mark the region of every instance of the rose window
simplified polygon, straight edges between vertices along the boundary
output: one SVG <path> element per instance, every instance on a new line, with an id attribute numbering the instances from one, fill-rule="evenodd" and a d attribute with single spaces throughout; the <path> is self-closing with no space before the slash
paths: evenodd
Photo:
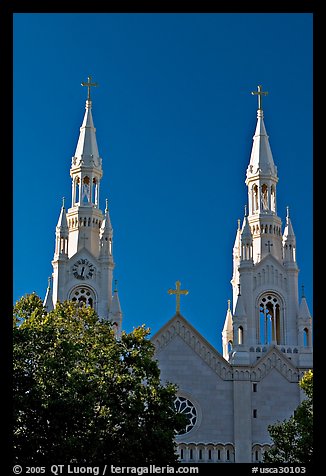
<path id="1" fill-rule="evenodd" d="M 195 426 L 197 419 L 197 412 L 195 407 L 192 403 L 191 401 L 184 397 L 178 396 L 175 400 L 175 407 L 177 411 L 185 415 L 187 419 L 188 422 L 186 427 L 184 431 L 183 431 L 178 434 L 183 434 L 187 433 Z"/>

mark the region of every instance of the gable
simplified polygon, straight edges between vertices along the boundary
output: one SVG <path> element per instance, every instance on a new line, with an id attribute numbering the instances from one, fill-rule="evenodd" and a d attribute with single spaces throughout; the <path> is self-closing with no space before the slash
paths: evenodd
<path id="1" fill-rule="evenodd" d="M 177 337 L 198 356 L 200 360 L 210 367 L 215 373 L 225 380 L 232 380 L 232 370 L 231 366 L 215 348 L 180 314 L 177 314 L 169 321 L 153 336 L 151 340 L 156 349 L 156 354 L 158 358 L 160 353 L 171 341 Z"/>
<path id="2" fill-rule="evenodd" d="M 85 247 L 83 248 L 82 248 L 77 252 L 69 258 L 69 265 L 72 266 L 73 266 L 73 264 L 81 258 L 86 259 L 87 259 L 92 262 L 98 266 L 99 262 L 97 258 Z"/>
<path id="3" fill-rule="evenodd" d="M 300 373 L 299 371 L 286 356 L 275 347 L 273 347 L 264 356 L 257 360 L 257 361 L 251 370 L 251 380 L 259 381 L 263 379 L 270 373 L 272 369 L 275 369 L 289 381 L 293 383 L 298 381 Z"/>
<path id="4" fill-rule="evenodd" d="M 203 362 L 208 366 L 223 380 L 242 380 L 259 381 L 263 379 L 274 369 L 290 382 L 297 382 L 304 370 L 297 369 L 287 357 L 275 347 L 268 350 L 264 356 L 257 360 L 254 365 L 239 367 L 233 366 L 227 362 L 219 352 L 180 314 L 177 314 L 169 321 L 153 336 L 151 340 L 156 349 L 156 356 L 159 360 L 160 352 L 176 338 L 180 339 Z M 182 358 L 182 352 L 186 358 L 186 354 L 179 345 L 179 350 L 180 358 Z M 173 347 L 178 346 L 177 342 L 175 342 Z M 174 358 L 179 358 L 174 354 Z"/>

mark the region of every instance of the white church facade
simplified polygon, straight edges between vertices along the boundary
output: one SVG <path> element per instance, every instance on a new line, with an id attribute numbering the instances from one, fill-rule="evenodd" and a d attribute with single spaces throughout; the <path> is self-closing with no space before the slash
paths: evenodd
<path id="1" fill-rule="evenodd" d="M 235 462 L 248 463 L 262 461 L 264 451 L 271 443 L 267 429 L 268 425 L 289 418 L 304 396 L 298 385 L 299 378 L 313 365 L 312 320 L 305 297 L 299 297 L 298 286 L 299 269 L 296 259 L 296 240 L 288 208 L 284 230 L 277 212 L 277 189 L 278 177 L 264 123 L 262 97 L 265 93 L 258 85 L 258 100 L 257 123 L 245 182 L 248 189 L 248 202 L 241 227 L 239 222 L 233 249 L 232 306 L 229 300 L 222 336 L 223 356 L 181 315 L 179 305 L 176 313 L 151 339 L 155 346 L 162 382 L 170 381 L 178 385 L 177 408 L 188 416 L 189 423 L 185 432 L 176 437 L 180 462 Z M 97 85 L 88 78 L 88 82 L 81 84 L 88 87 L 86 109 L 70 171 L 72 183 L 71 206 L 67 211 L 63 202 L 57 226 L 52 278 L 43 304 L 51 310 L 58 300 L 69 299 L 85 303 L 95 308 L 100 317 L 112 320 L 119 336 L 122 328 L 122 315 L 117 289 L 113 290 L 113 234 L 107 202 L 104 214 L 99 207 L 100 183 L 103 173 L 92 115 L 91 87 Z M 173 292 L 180 300 L 180 282 Z"/>

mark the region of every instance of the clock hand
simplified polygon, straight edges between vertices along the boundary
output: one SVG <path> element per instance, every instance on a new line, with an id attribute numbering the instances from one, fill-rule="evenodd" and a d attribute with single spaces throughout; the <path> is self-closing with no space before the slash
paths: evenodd
<path id="1" fill-rule="evenodd" d="M 83 276 L 85 268 L 86 267 L 83 267 L 81 272 L 81 276 Z"/>

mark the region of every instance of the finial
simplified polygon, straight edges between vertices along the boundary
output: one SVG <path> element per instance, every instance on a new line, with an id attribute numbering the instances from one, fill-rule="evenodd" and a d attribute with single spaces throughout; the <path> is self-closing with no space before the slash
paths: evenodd
<path id="1" fill-rule="evenodd" d="M 304 287 L 304 285 L 302 285 L 302 298 L 305 298 Z"/>
<path id="2" fill-rule="evenodd" d="M 228 304 L 228 311 L 232 310 L 230 308 L 230 306 L 231 300 L 229 299 L 227 300 Z"/>
<path id="3" fill-rule="evenodd" d="M 88 89 L 88 93 L 87 100 L 90 101 L 91 101 L 90 90 L 91 87 L 97 87 L 98 85 L 98 83 L 92 83 L 92 77 L 90 76 L 88 76 L 88 82 L 82 82 L 81 84 L 82 86 L 86 86 Z"/>
<path id="4" fill-rule="evenodd" d="M 241 220 L 239 219 L 237 220 L 238 224 L 238 229 L 239 231 L 241 227 L 240 224 Z"/>
<path id="5" fill-rule="evenodd" d="M 289 211 L 289 206 L 286 206 L 286 209 L 287 213 L 286 218 L 290 218 Z"/>
<path id="6" fill-rule="evenodd" d="M 262 95 L 266 96 L 267 94 L 268 96 L 268 92 L 266 92 L 262 91 L 262 85 L 257 85 L 258 91 L 252 91 L 251 94 L 254 95 L 258 95 L 258 110 L 261 111 L 262 111 Z"/>
<path id="7" fill-rule="evenodd" d="M 51 276 L 49 276 L 48 279 L 48 289 L 52 288 L 51 287 Z"/>
<path id="8" fill-rule="evenodd" d="M 106 204 L 105 213 L 109 212 L 108 211 L 108 200 L 106 197 Z"/>
<path id="9" fill-rule="evenodd" d="M 62 197 L 62 208 L 65 208 L 65 197 Z"/>
<path id="10" fill-rule="evenodd" d="M 118 291 L 117 286 L 118 280 L 117 282 L 116 278 L 114 282 L 115 286 L 114 292 L 117 292 Z"/>
<path id="11" fill-rule="evenodd" d="M 248 216 L 247 211 L 247 205 L 245 205 L 244 208 L 244 214 L 246 218 Z"/>

